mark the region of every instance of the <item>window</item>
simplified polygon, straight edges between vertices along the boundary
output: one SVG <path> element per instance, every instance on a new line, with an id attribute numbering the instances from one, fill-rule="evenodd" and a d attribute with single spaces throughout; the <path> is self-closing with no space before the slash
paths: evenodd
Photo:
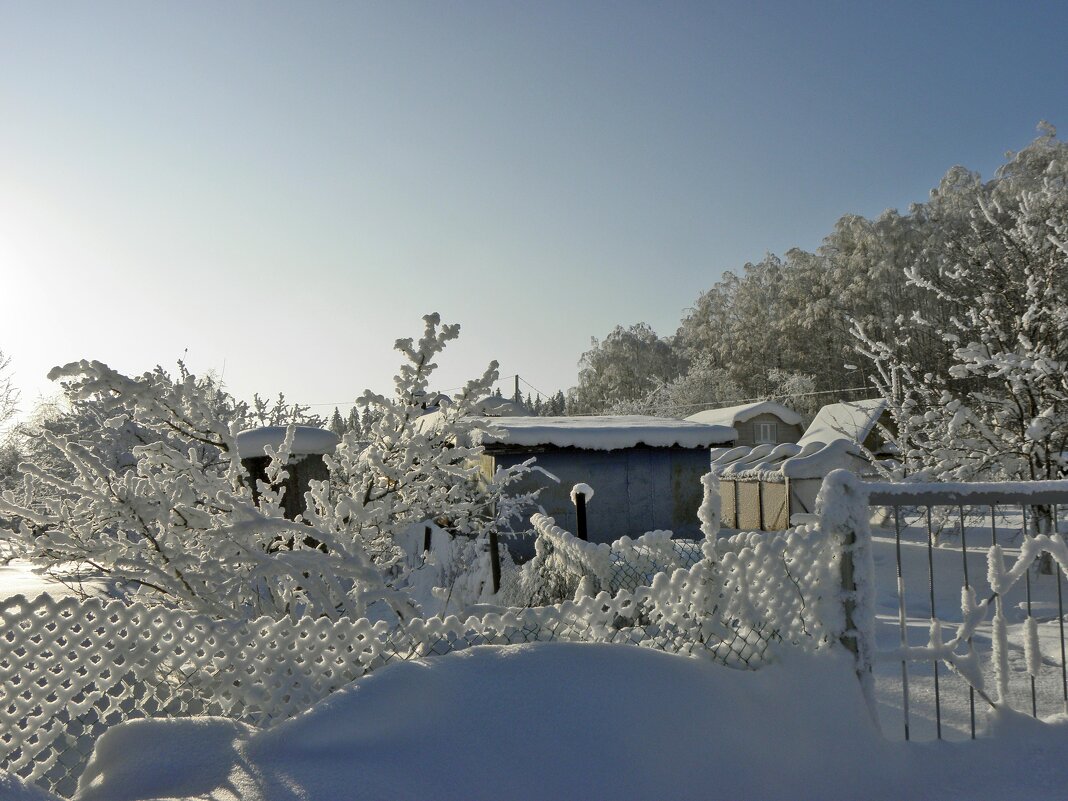
<path id="1" fill-rule="evenodd" d="M 777 424 L 773 422 L 760 422 L 755 424 L 755 444 L 775 444 L 777 441 Z"/>

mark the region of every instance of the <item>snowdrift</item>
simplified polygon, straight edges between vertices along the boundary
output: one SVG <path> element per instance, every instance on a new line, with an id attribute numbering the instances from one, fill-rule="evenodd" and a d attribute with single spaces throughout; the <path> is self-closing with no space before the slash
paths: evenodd
<path id="1" fill-rule="evenodd" d="M 135 721 L 113 727 L 100 740 L 77 797 L 81 801 L 141 801 L 148 798 L 223 801 L 337 801 L 341 799 L 696 799 L 947 799 L 1062 798 L 1068 779 L 1068 721 L 1050 727 L 1012 714 L 995 723 L 991 739 L 970 743 L 909 744 L 885 742 L 872 723 L 849 659 L 840 653 L 794 657 L 756 672 L 738 671 L 632 646 L 544 643 L 525 646 L 476 648 L 428 660 L 394 664 L 364 678 L 295 719 L 261 731 L 220 719 Z"/>

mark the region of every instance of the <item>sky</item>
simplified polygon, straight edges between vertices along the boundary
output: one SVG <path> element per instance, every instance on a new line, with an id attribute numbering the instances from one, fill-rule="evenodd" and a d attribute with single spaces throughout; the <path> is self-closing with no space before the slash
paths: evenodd
<path id="1" fill-rule="evenodd" d="M 134 374 L 184 358 L 194 372 L 216 371 L 237 397 L 283 393 L 322 412 L 347 407 L 366 387 L 387 391 L 400 360 L 392 342 L 422 332 L 421 316 L 434 310 L 463 329 L 441 358 L 435 387 L 456 388 L 497 359 L 507 394 L 518 372 L 524 387 L 550 393 L 575 385 L 581 354 L 617 326 L 646 321 L 662 335 L 673 334 L 689 306 L 726 271 L 795 246 L 813 250 L 843 213 L 874 215 L 924 199 L 948 168 L 959 163 L 990 177 L 1005 157 L 1034 139 L 1040 119 L 1068 127 L 1068 3 L 670 2 L 306 2 L 0 2 L 0 342 L 27 409 L 38 395 L 55 391 L 44 375 L 54 365 L 89 357 Z"/>

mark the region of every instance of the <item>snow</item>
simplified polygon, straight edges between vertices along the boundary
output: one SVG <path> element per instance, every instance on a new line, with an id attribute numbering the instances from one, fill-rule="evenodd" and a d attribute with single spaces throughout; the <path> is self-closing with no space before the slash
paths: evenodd
<path id="1" fill-rule="evenodd" d="M 242 431 L 235 437 L 240 456 L 244 459 L 266 456 L 266 448 L 278 449 L 284 440 L 287 430 L 286 426 L 271 426 Z M 341 439 L 335 434 L 328 430 L 305 426 L 294 426 L 295 429 L 291 455 L 325 454 L 333 452 Z"/>
<path id="2" fill-rule="evenodd" d="M 771 414 L 777 416 L 785 423 L 789 425 L 800 425 L 802 421 L 801 415 L 789 408 L 779 403 L 772 401 L 762 401 L 728 407 L 706 410 L 687 416 L 687 420 L 699 423 L 732 427 L 762 414 Z"/>
<path id="3" fill-rule="evenodd" d="M 862 443 L 877 423 L 886 406 L 885 399 L 868 399 L 859 401 L 830 404 L 821 408 L 798 442 L 802 446 L 812 442 L 827 444 L 843 439 L 856 444 Z"/>
<path id="4" fill-rule="evenodd" d="M 620 415 L 621 416 L 521 417 L 488 418 L 485 422 L 492 429 L 481 434 L 481 444 L 502 443 L 527 447 L 545 445 L 607 451 L 633 447 L 643 444 L 650 447 L 706 448 L 732 442 L 738 435 L 731 427 L 708 425 L 675 419 L 641 415 Z"/>
<path id="5" fill-rule="evenodd" d="M 820 478 L 837 469 L 847 469 L 861 474 L 874 472 L 871 465 L 856 454 L 856 446 L 843 438 L 829 442 L 824 447 L 817 447 L 818 442 L 810 441 L 804 444 L 800 453 L 786 458 L 779 466 L 779 470 L 783 475 L 793 479 Z"/>
<path id="6" fill-rule="evenodd" d="M 96 576 L 88 576 L 72 570 L 65 574 L 47 572 L 42 568 L 22 559 L 13 559 L 5 564 L 0 564 L 0 601 L 19 595 L 29 598 L 34 598 L 46 593 L 53 597 L 79 596 L 84 594 L 95 595 L 107 595 L 107 582 Z"/>
<path id="7" fill-rule="evenodd" d="M 0 769 L 0 800 L 5 801 L 60 801 L 59 797 L 52 794 L 36 786 L 27 784 L 16 777 Z"/>
<path id="8" fill-rule="evenodd" d="M 491 396 L 474 403 L 473 410 L 475 414 L 492 417 L 505 417 L 524 416 L 530 413 L 523 405 L 502 397 Z"/>
<path id="9" fill-rule="evenodd" d="M 591 501 L 594 496 L 594 491 L 592 487 L 585 483 L 581 482 L 574 485 L 570 493 L 572 504 L 577 506 L 578 502 L 577 497 L 579 494 L 583 495 L 587 504 Z"/>
<path id="10" fill-rule="evenodd" d="M 845 469 L 863 475 L 875 472 L 872 465 L 862 454 L 860 446 L 877 422 L 885 406 L 883 399 L 825 405 L 797 443 L 766 444 L 753 447 L 721 448 L 712 452 L 712 470 L 723 477 L 781 481 L 787 478 L 797 480 L 822 478 L 837 469 Z"/>
<path id="11" fill-rule="evenodd" d="M 111 728 L 100 740 L 76 798 L 80 801 L 237 801 L 325 801 L 371 799 L 498 799 L 550 801 L 575 798 L 744 800 L 867 799 L 1062 799 L 1068 779 L 1068 718 L 1045 725 L 1008 712 L 996 716 L 986 737 L 974 743 L 906 744 L 882 740 L 870 717 L 848 658 L 840 652 L 795 656 L 759 671 L 737 671 L 639 647 L 601 644 L 540 643 L 508 647 L 486 646 L 424 660 L 387 665 L 327 699 L 303 715 L 262 731 L 217 718 L 131 721 Z"/>

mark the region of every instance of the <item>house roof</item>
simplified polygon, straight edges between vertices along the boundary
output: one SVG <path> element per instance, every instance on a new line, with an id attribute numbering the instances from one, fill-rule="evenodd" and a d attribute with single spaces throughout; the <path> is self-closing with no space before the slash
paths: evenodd
<path id="1" fill-rule="evenodd" d="M 838 467 L 861 473 L 870 472 L 872 467 L 863 456 L 860 446 L 874 428 L 885 408 L 885 402 L 879 398 L 859 401 L 830 404 L 822 408 L 797 444 L 760 445 L 753 447 L 724 448 L 711 451 L 712 471 L 726 478 L 797 479 L 822 477 Z"/>
<path id="2" fill-rule="evenodd" d="M 707 448 L 732 442 L 737 438 L 737 432 L 730 427 L 704 424 L 676 419 L 639 415 L 618 416 L 524 417 L 483 418 L 493 430 L 482 433 L 481 443 L 526 446 L 548 445 L 606 451 L 634 447 L 641 444 L 651 447 Z"/>
<path id="3" fill-rule="evenodd" d="M 856 444 L 862 444 L 875 426 L 887 406 L 884 399 L 867 399 L 865 400 L 830 404 L 822 407 L 806 431 L 798 441 L 801 446 L 814 442 L 829 444 L 838 440 L 844 440 Z"/>
<path id="4" fill-rule="evenodd" d="M 286 426 L 273 426 L 250 429 L 241 432 L 235 437 L 240 458 L 244 459 L 262 457 L 266 455 L 265 448 L 269 446 L 276 449 L 280 447 L 287 431 Z M 295 426 L 294 438 L 291 450 L 291 455 L 325 454 L 333 452 L 340 440 L 336 434 L 328 430 L 305 426 Z"/>
<path id="5" fill-rule="evenodd" d="M 505 417 L 524 416 L 528 414 L 528 410 L 523 405 L 512 400 L 496 396 L 490 396 L 479 401 L 474 405 L 474 409 L 478 414 L 490 417 Z"/>
<path id="6" fill-rule="evenodd" d="M 707 424 L 727 426 L 732 426 L 746 421 L 761 414 L 771 414 L 777 416 L 783 422 L 789 425 L 801 425 L 802 417 L 795 411 L 779 403 L 772 401 L 759 401 L 744 404 L 701 411 L 687 417 L 686 420 Z"/>

